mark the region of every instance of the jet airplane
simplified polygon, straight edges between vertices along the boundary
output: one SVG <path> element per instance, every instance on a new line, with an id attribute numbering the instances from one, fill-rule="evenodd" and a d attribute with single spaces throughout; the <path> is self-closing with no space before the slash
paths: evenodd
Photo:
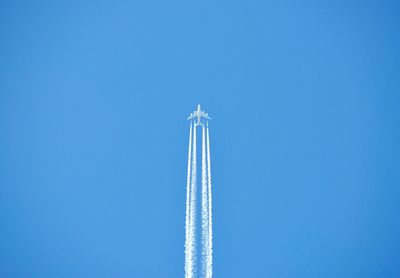
<path id="1" fill-rule="evenodd" d="M 197 124 L 200 124 L 201 118 L 205 118 L 206 119 L 211 120 L 211 117 L 208 116 L 208 113 L 206 113 L 203 111 L 201 111 L 201 108 L 200 103 L 197 107 L 197 111 L 192 112 L 188 118 L 188 120 L 196 118 L 198 119 L 197 122 Z"/>

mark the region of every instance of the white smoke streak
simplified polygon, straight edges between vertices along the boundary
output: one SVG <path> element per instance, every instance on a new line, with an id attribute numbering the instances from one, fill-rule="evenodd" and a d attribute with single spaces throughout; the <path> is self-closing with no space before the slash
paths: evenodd
<path id="1" fill-rule="evenodd" d="M 208 210 L 209 208 L 208 215 L 208 246 L 207 267 L 207 271 L 206 276 L 207 278 L 211 278 L 212 276 L 212 257 L 213 253 L 212 246 L 212 241 L 213 237 L 212 230 L 212 194 L 211 173 L 211 164 L 210 151 L 210 147 L 209 130 L 207 125 L 207 161 L 208 183 Z"/>
<path id="2" fill-rule="evenodd" d="M 186 232 L 185 251 L 185 278 L 193 278 L 197 277 L 212 278 L 212 206 L 211 183 L 211 167 L 210 150 L 209 129 L 201 123 L 195 123 L 193 120 L 190 124 L 189 146 L 188 161 L 187 184 L 185 232 Z M 197 144 L 197 138 L 196 134 L 198 126 L 202 126 L 201 164 L 201 227 L 199 222 L 200 220 L 196 215 L 197 205 Z M 197 256 L 200 256 L 199 266 L 197 262 Z M 198 254 L 197 247 L 200 248 L 201 254 Z M 199 247 L 197 241 L 202 242 Z"/>
<path id="3" fill-rule="evenodd" d="M 196 210 L 197 174 L 197 167 L 196 163 L 197 159 L 196 140 L 197 136 L 196 135 L 196 125 L 194 125 L 193 134 L 193 139 L 192 162 L 191 186 L 190 195 L 191 193 L 190 200 L 190 211 L 189 226 L 190 224 L 189 231 L 189 236 L 191 244 L 191 266 L 190 277 L 194 277 L 196 271 L 196 267 L 195 269 L 197 259 L 196 256 L 197 252 L 196 251 L 196 236 L 195 238 L 196 231 L 196 227 L 195 223 L 196 219 Z"/>
<path id="4" fill-rule="evenodd" d="M 208 227 L 209 223 L 208 204 L 208 194 L 207 181 L 206 146 L 205 137 L 206 139 L 205 132 L 205 128 L 203 124 L 202 129 L 202 276 L 207 277 L 208 268 L 207 259 L 209 255 L 209 231 Z"/>
<path id="5" fill-rule="evenodd" d="M 192 257 L 192 244 L 190 234 L 190 192 L 191 174 L 190 176 L 191 164 L 191 158 L 192 136 L 192 124 L 191 122 L 190 127 L 189 143 L 188 152 L 188 160 L 187 183 L 187 188 L 186 205 L 186 209 L 185 232 L 186 236 L 185 247 L 185 277 L 187 278 L 191 278 L 192 276 L 192 270 L 193 266 Z"/>

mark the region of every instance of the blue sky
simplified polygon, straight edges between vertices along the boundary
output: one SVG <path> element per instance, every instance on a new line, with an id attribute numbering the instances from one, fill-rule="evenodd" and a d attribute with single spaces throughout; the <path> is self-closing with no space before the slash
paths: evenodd
<path id="1" fill-rule="evenodd" d="M 214 201 L 214 277 L 400 277 L 400 239 L 400 157 L 399 140 L 400 68 L 399 5 L 393 1 L 128 1 L 0 1 L 0 277 L 184 277 L 184 238 L 186 167 L 189 127 L 186 118 L 199 102 L 213 118 L 210 126 Z"/>

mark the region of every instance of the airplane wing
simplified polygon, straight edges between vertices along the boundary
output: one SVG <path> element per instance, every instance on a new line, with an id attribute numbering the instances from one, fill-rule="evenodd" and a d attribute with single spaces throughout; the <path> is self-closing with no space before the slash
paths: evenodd
<path id="1" fill-rule="evenodd" d="M 198 110 L 197 110 L 190 114 L 190 115 L 187 119 L 189 120 L 195 118 L 199 118 L 199 122 L 200 120 L 200 118 L 204 118 L 210 120 L 211 120 L 211 117 L 208 116 L 208 113 L 206 113 L 203 111 L 201 111 L 201 108 L 199 104 L 198 106 Z"/>

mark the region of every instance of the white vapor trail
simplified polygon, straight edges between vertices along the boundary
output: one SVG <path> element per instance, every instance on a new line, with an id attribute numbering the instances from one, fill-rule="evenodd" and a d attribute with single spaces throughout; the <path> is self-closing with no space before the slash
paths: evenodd
<path id="1" fill-rule="evenodd" d="M 202 129 L 202 276 L 207 278 L 208 267 L 207 260 L 209 253 L 209 232 L 208 227 L 209 223 L 208 204 L 208 193 L 207 182 L 208 184 L 207 175 L 206 155 L 205 128 L 203 124 Z"/>
<path id="2" fill-rule="evenodd" d="M 191 239 L 190 230 L 190 195 L 190 187 L 191 179 L 190 181 L 191 158 L 192 136 L 192 124 L 191 122 L 190 127 L 189 143 L 188 156 L 188 161 L 187 184 L 187 188 L 186 207 L 185 234 L 186 234 L 185 249 L 185 277 L 187 278 L 191 278 L 192 268 L 193 268 L 192 257 L 192 248 L 193 248 Z"/>
<path id="3" fill-rule="evenodd" d="M 212 241 L 213 237 L 212 232 L 212 197 L 211 170 L 211 166 L 210 149 L 209 130 L 207 125 L 207 162 L 208 184 L 208 242 L 207 267 L 206 276 L 207 278 L 211 278 L 212 276 L 212 257 L 213 253 L 212 246 Z"/>
<path id="4" fill-rule="evenodd" d="M 195 238 L 196 231 L 196 227 L 195 223 L 196 219 L 196 211 L 197 177 L 197 164 L 196 166 L 197 157 L 196 144 L 197 146 L 196 140 L 197 136 L 196 135 L 196 125 L 194 125 L 193 134 L 193 138 L 192 161 L 192 166 L 190 196 L 190 203 L 189 207 L 190 211 L 189 218 L 189 236 L 191 244 L 191 255 L 189 263 L 191 264 L 189 273 L 188 278 L 194 277 L 196 270 L 195 266 L 196 266 L 196 236 Z"/>
<path id="5" fill-rule="evenodd" d="M 208 278 L 212 278 L 212 206 L 211 183 L 211 170 L 210 147 L 209 130 L 207 126 L 202 123 L 197 123 L 192 120 L 190 127 L 187 180 L 186 212 L 185 227 L 186 236 L 185 245 L 185 278 L 193 278 L 197 277 Z M 201 147 L 201 170 L 199 166 L 199 176 L 201 171 L 201 176 L 199 182 L 201 178 L 201 191 L 197 192 L 197 140 L 197 128 L 202 128 Z M 201 209 L 197 202 L 197 198 L 199 202 L 201 197 Z M 201 213 L 201 217 L 197 217 L 197 210 Z"/>

